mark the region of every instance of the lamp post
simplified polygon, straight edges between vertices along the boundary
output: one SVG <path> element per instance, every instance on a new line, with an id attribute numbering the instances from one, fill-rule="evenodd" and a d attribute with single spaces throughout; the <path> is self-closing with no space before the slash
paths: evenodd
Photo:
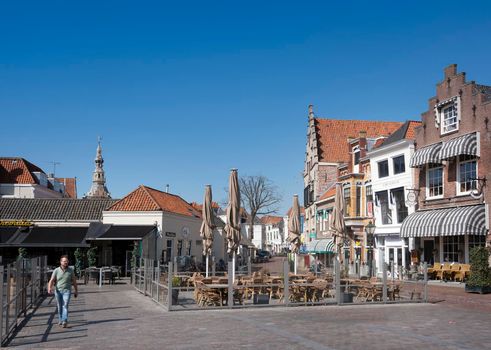
<path id="1" fill-rule="evenodd" d="M 374 234 L 376 226 L 370 221 L 365 227 L 365 231 L 367 235 L 367 244 L 368 252 L 370 253 L 368 258 L 369 268 L 370 277 L 374 277 L 374 268 L 373 264 L 374 260 L 374 254 L 373 250 L 374 244 Z"/>

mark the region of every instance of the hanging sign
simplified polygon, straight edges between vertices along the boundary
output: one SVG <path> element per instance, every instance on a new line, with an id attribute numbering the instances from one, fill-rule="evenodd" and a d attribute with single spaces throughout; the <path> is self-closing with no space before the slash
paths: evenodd
<path id="1" fill-rule="evenodd" d="M 33 226 L 33 223 L 29 221 L 17 220 L 3 220 L 1 221 L 0 222 L 0 226 L 21 227 L 28 227 Z"/>

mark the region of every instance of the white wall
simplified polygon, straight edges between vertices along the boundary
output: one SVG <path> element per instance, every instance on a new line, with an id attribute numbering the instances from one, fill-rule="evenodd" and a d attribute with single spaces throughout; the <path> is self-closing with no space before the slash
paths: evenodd
<path id="1" fill-rule="evenodd" d="M 197 261 L 201 261 L 203 246 L 196 243 L 203 241 L 200 236 L 201 218 L 190 217 L 166 212 L 157 211 L 155 212 L 119 212 L 105 211 L 103 214 L 103 223 L 123 225 L 153 225 L 157 223 L 159 233 L 159 237 L 157 243 L 157 249 L 160 259 L 162 250 L 166 250 L 167 239 L 173 240 L 173 250 L 177 255 L 177 245 L 179 240 L 183 241 L 182 255 L 186 255 L 188 245 L 191 244 L 191 255 L 196 257 Z M 214 251 L 217 260 L 224 257 L 223 247 L 224 241 L 224 236 L 217 230 L 214 237 Z M 170 238 L 166 236 L 166 232 L 175 233 L 175 238 Z M 187 236 L 185 232 L 190 232 Z"/>

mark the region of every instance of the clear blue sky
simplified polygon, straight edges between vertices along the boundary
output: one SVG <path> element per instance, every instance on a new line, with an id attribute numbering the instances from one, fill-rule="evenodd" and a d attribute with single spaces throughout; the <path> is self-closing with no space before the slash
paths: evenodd
<path id="1" fill-rule="evenodd" d="M 168 182 L 172 191 L 189 201 L 202 201 L 205 183 L 212 184 L 216 201 L 224 200 L 230 167 L 237 167 L 240 174 L 264 174 L 278 185 L 284 197 L 281 213 L 289 207 L 293 193 L 302 194 L 303 183 L 301 175 L 305 149 L 308 104 L 314 104 L 316 115 L 329 118 L 389 120 L 419 119 L 447 64 L 457 63 L 468 79 L 491 85 L 491 3 L 487 1 L 434 1 L 416 2 L 340 1 L 336 3 L 297 1 L 206 1 L 132 2 L 120 1 L 3 1 L 0 6 L 0 156 L 21 156 L 51 172 L 50 161 L 58 160 L 57 176 L 78 177 L 79 196 L 89 190 L 98 134 L 102 136 L 108 186 L 114 197 L 121 197 L 141 184 L 163 189 Z"/>

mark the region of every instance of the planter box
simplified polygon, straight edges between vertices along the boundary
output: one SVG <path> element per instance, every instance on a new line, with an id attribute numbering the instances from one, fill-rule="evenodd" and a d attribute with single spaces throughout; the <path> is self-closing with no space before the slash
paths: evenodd
<path id="1" fill-rule="evenodd" d="M 342 292 L 341 295 L 341 303 L 353 303 L 353 294 L 349 293 Z"/>
<path id="2" fill-rule="evenodd" d="M 253 299 L 253 304 L 269 304 L 269 295 L 267 294 L 254 294 Z"/>
<path id="3" fill-rule="evenodd" d="M 491 287 L 469 286 L 466 283 L 465 288 L 465 292 L 472 293 L 486 294 L 491 293 Z"/>

